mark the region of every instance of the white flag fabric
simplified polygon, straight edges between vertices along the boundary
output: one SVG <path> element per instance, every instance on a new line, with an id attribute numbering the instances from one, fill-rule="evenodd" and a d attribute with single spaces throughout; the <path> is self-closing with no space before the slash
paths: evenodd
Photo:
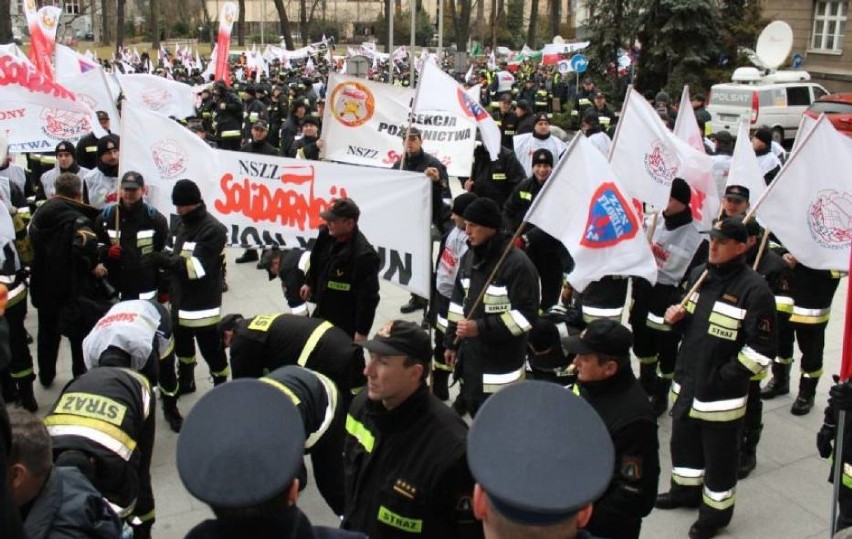
<path id="1" fill-rule="evenodd" d="M 98 68 L 72 77 L 68 77 L 61 81 L 64 86 L 75 93 L 76 97 L 87 104 L 95 111 L 104 111 L 108 113 L 110 118 L 110 129 L 114 132 L 120 132 L 120 124 L 121 120 L 116 105 L 115 96 L 119 95 L 111 92 L 106 75 L 103 69 Z"/>
<path id="2" fill-rule="evenodd" d="M 326 92 L 327 100 L 323 122 L 322 139 L 326 142 L 321 156 L 332 161 L 386 168 L 390 168 L 399 158 L 403 150 L 402 133 L 406 130 L 410 104 L 415 92 L 411 89 L 370 81 L 360 78 L 330 73 Z M 450 176 L 469 176 L 471 170 L 475 140 L 475 125 L 463 117 L 443 111 L 425 111 L 414 114 L 414 126 L 421 130 L 424 151 L 434 156 L 446 166 Z"/>
<path id="3" fill-rule="evenodd" d="M 825 117 L 821 116 L 773 182 L 756 212 L 760 222 L 773 232 L 798 261 L 812 268 L 848 272 L 852 237 L 852 153 L 843 135 L 839 134 Z"/>
<path id="4" fill-rule="evenodd" d="M 631 197 L 648 203 L 661 210 L 668 205 L 672 182 L 676 176 L 685 179 L 692 189 L 692 199 L 690 205 L 694 217 L 704 229 L 709 229 L 719 210 L 720 202 L 714 180 L 712 159 L 702 150 L 697 150 L 670 132 L 650 104 L 637 92 L 630 87 L 610 154 L 610 163 Z"/>
<path id="5" fill-rule="evenodd" d="M 747 122 L 741 121 L 738 128 L 738 133 L 727 179 L 726 186 L 736 185 L 746 187 L 749 191 L 749 200 L 752 205 L 757 201 L 765 190 L 766 184 L 758 163 L 749 135 L 749 127 Z"/>
<path id="6" fill-rule="evenodd" d="M 438 110 L 450 112 L 465 117 L 476 123 L 480 131 L 483 144 L 489 152 L 492 160 L 497 160 L 499 156 L 501 137 L 500 130 L 495 121 L 481 105 L 469 97 L 461 86 L 432 61 L 427 61 L 423 70 L 412 108 L 413 112 Z"/>
<path id="7" fill-rule="evenodd" d="M 700 129 L 692 107 L 688 84 L 683 89 L 680 104 L 673 131 L 675 135 L 695 149 L 706 153 L 703 141 L 703 134 Z"/>
<path id="8" fill-rule="evenodd" d="M 119 75 L 118 81 L 121 86 L 127 102 L 131 103 L 151 111 L 178 118 L 184 118 L 195 114 L 194 103 L 194 96 L 191 87 L 187 84 L 166 79 L 155 75 L 145 74 L 132 74 L 130 75 Z"/>
<path id="9" fill-rule="evenodd" d="M 68 78 L 82 74 L 92 70 L 102 69 L 99 63 L 87 57 L 64 45 L 56 44 L 55 51 L 56 60 L 55 65 L 55 69 L 56 79 L 60 82 Z"/>
<path id="10" fill-rule="evenodd" d="M 172 215 L 171 190 L 179 178 L 190 178 L 198 184 L 210 212 L 226 226 L 230 245 L 257 246 L 309 247 L 322 222 L 320 215 L 336 198 L 348 196 L 355 200 L 362 212 L 359 226 L 378 252 L 382 265 L 380 276 L 421 296 L 428 297 L 432 264 L 430 227 L 432 206 L 423 203 L 430 198 L 431 184 L 424 174 L 292 159 L 212 149 L 202 140 L 176 122 L 160 114 L 126 103 L 123 107 L 122 151 L 120 174 L 132 169 L 140 172 L 145 179 L 148 200 L 166 215 Z"/>
<path id="11" fill-rule="evenodd" d="M 561 241 L 571 255 L 576 267 L 567 277 L 572 286 L 580 292 L 589 284 L 607 275 L 631 275 L 641 277 L 656 284 L 657 267 L 648 242 L 643 232 L 642 223 L 634 210 L 628 194 L 621 186 L 605 157 L 584 137 L 576 137 L 562 160 L 554 167 L 553 172 L 529 209 L 525 219 Z"/>
<path id="12" fill-rule="evenodd" d="M 535 138 L 531 132 L 513 136 L 513 145 L 516 156 L 523 168 L 527 177 L 532 175 L 532 154 L 539 149 L 545 149 L 550 150 L 555 164 L 565 152 L 568 146 L 560 139 L 554 135 L 544 139 Z"/>
<path id="13" fill-rule="evenodd" d="M 92 130 L 102 137 L 105 133 L 100 127 L 94 111 L 88 104 L 77 98 L 74 92 L 60 84 L 50 80 L 26 59 L 18 59 L 11 55 L 1 55 L 0 60 L 0 100 L 3 104 L 3 114 L 0 118 L 0 131 L 7 134 L 10 153 L 53 151 L 58 142 L 65 140 L 75 142 Z"/>

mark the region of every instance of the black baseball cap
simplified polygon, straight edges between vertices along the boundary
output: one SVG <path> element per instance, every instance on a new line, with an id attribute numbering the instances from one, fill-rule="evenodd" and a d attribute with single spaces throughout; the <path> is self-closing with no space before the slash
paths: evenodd
<path id="1" fill-rule="evenodd" d="M 122 176 L 121 183 L 121 189 L 142 189 L 144 186 L 144 179 L 142 175 L 138 172 L 134 171 L 128 171 Z"/>
<path id="2" fill-rule="evenodd" d="M 731 198 L 737 200 L 741 202 L 745 202 L 749 201 L 749 197 L 750 193 L 749 189 L 743 186 L 737 185 L 731 185 L 726 187 L 724 195 L 725 198 Z"/>
<path id="3" fill-rule="evenodd" d="M 417 323 L 403 320 L 395 320 L 387 323 L 378 330 L 373 338 L 363 343 L 362 346 L 369 351 L 379 354 L 394 356 L 402 355 L 411 357 L 423 363 L 430 363 L 432 359 L 432 350 L 429 336 Z"/>
<path id="4" fill-rule="evenodd" d="M 618 322 L 608 319 L 596 319 L 589 323 L 587 327 L 578 335 L 569 337 L 567 345 L 570 352 L 576 354 L 597 354 L 614 357 L 625 357 L 629 359 L 630 349 L 633 343 L 633 338 L 630 330 Z"/>
<path id="5" fill-rule="evenodd" d="M 338 219 L 345 219 L 350 218 L 357 221 L 360 215 L 360 210 L 353 200 L 349 198 L 342 198 L 334 201 L 328 209 L 320 213 L 321 218 L 327 221 Z"/>
<path id="6" fill-rule="evenodd" d="M 741 217 L 732 217 L 724 219 L 717 220 L 709 231 L 703 233 L 709 233 L 711 238 L 718 239 L 732 239 L 740 243 L 746 243 L 748 236 L 747 229 Z"/>

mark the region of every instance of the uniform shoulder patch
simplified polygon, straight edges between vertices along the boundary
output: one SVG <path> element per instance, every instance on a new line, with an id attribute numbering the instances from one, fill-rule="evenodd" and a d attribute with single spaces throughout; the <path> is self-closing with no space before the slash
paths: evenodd
<path id="1" fill-rule="evenodd" d="M 642 461 L 641 457 L 633 456 L 627 456 L 622 458 L 621 467 L 620 471 L 622 476 L 629 481 L 639 481 L 642 477 Z"/>

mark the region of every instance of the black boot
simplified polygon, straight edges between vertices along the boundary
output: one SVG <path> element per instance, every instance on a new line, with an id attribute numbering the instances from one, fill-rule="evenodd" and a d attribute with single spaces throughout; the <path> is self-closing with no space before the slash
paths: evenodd
<path id="1" fill-rule="evenodd" d="M 240 264 L 258 261 L 259 257 L 258 253 L 256 249 L 246 249 L 242 255 L 236 259 L 235 258 L 235 263 Z"/>
<path id="2" fill-rule="evenodd" d="M 738 473 L 737 471 L 738 479 L 745 479 L 756 467 L 756 450 L 764 425 L 760 425 L 755 428 L 746 428 L 744 431 L 739 454 Z"/>
<path id="3" fill-rule="evenodd" d="M 218 375 L 213 375 L 213 383 L 214 387 L 222 384 L 226 382 L 227 382 L 227 375 L 222 376 Z"/>
<path id="4" fill-rule="evenodd" d="M 21 407 L 30 412 L 35 413 L 38 409 L 38 405 L 34 395 L 33 386 L 34 377 L 26 377 L 28 378 L 17 380 L 17 388 L 19 403 Z"/>
<path id="5" fill-rule="evenodd" d="M 186 363 L 179 363 L 178 368 L 178 396 L 193 393 L 196 391 L 196 387 L 194 377 L 194 373 L 195 363 L 188 364 Z"/>
<path id="6" fill-rule="evenodd" d="M 451 372 L 439 369 L 435 369 L 433 373 L 432 384 L 432 392 L 434 396 L 443 401 L 447 401 L 449 398 L 448 383 L 448 379 Z"/>
<path id="7" fill-rule="evenodd" d="M 5 403 L 10 404 L 15 403 L 18 399 L 18 389 L 16 383 L 7 370 L 0 377 L 0 381 L 2 384 L 2 396 Z"/>
<path id="8" fill-rule="evenodd" d="M 412 294 L 410 299 L 408 303 L 404 305 L 400 308 L 400 312 L 404 314 L 409 314 L 421 309 L 425 309 L 427 305 L 427 300 L 418 296 Z"/>
<path id="9" fill-rule="evenodd" d="M 789 388 L 791 364 L 786 364 L 773 362 L 771 367 L 772 373 L 772 377 L 765 387 L 761 392 L 761 398 L 765 400 L 773 399 L 777 396 L 789 394 Z"/>
<path id="10" fill-rule="evenodd" d="M 639 381 L 641 386 L 647 395 L 649 399 L 653 399 L 656 394 L 656 388 L 658 380 L 657 369 L 657 363 L 656 361 L 652 363 L 640 363 L 640 372 Z"/>
<path id="11" fill-rule="evenodd" d="M 655 392 L 651 399 L 652 408 L 657 417 L 662 416 L 668 409 L 670 387 L 672 382 L 671 379 L 660 377 L 657 381 Z"/>
<path id="12" fill-rule="evenodd" d="M 177 396 L 173 396 L 163 395 L 162 399 L 164 416 L 170 427 L 173 432 L 179 433 L 182 427 L 183 419 L 177 407 Z"/>
<path id="13" fill-rule="evenodd" d="M 814 405 L 815 391 L 818 382 L 818 378 L 813 378 L 802 376 L 800 379 L 798 395 L 791 408 L 791 414 L 799 416 L 808 414 Z"/>

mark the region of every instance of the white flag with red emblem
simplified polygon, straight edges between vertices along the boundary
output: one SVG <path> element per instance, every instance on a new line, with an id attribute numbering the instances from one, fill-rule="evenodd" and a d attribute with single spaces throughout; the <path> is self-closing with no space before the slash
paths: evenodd
<path id="1" fill-rule="evenodd" d="M 55 6 L 44 6 L 36 11 L 36 2 L 27 0 L 23 5 L 30 34 L 30 44 L 29 57 L 38 70 L 43 73 L 48 79 L 53 80 L 54 76 L 54 70 L 52 61 L 58 24 L 62 13 L 62 8 Z"/>
<path id="2" fill-rule="evenodd" d="M 173 116 L 177 118 L 184 118 L 195 114 L 195 97 L 192 91 L 192 87 L 184 83 L 149 74 L 131 74 L 129 75 L 119 75 L 118 79 L 127 101 L 148 110 L 168 116 Z"/>
<path id="3" fill-rule="evenodd" d="M 642 231 L 642 224 L 634 209 L 629 196 L 606 159 L 586 137 L 575 137 L 565 155 L 558 163 L 528 211 L 525 220 L 537 226 L 560 241 L 570 253 L 575 263 L 575 268 L 568 276 L 568 280 L 575 289 L 582 291 L 588 284 L 608 275 L 638 276 L 656 284 L 657 267 L 649 244 Z"/>
<path id="4" fill-rule="evenodd" d="M 500 130 L 494 120 L 480 104 L 471 98 L 459 84 L 443 71 L 432 61 L 427 61 L 423 69 L 412 107 L 413 112 L 435 110 L 451 112 L 475 122 L 481 134 L 482 141 L 493 161 L 499 158 L 501 137 Z"/>
<path id="5" fill-rule="evenodd" d="M 712 174 L 712 159 L 702 150 L 698 151 L 669 131 L 657 113 L 641 95 L 631 88 L 628 93 L 610 154 L 610 164 L 630 196 L 661 209 L 667 206 L 670 194 L 672 181 L 677 177 L 684 178 L 692 189 L 692 199 L 690 205 L 694 217 L 704 229 L 709 229 L 719 210 L 720 202 Z"/>
<path id="6" fill-rule="evenodd" d="M 673 130 L 674 134 L 682 140 L 686 142 L 693 148 L 699 151 L 706 153 L 703 141 L 703 136 L 692 108 L 689 90 L 689 86 L 685 85 L 683 90 L 677 116 Z"/>
<path id="7" fill-rule="evenodd" d="M 801 263 L 816 269 L 843 271 L 849 270 L 850 246 L 852 239 L 852 153 L 843 135 L 839 134 L 825 117 L 821 117 L 811 129 L 770 186 L 756 212 L 760 222 L 773 232 L 783 244 Z"/>

